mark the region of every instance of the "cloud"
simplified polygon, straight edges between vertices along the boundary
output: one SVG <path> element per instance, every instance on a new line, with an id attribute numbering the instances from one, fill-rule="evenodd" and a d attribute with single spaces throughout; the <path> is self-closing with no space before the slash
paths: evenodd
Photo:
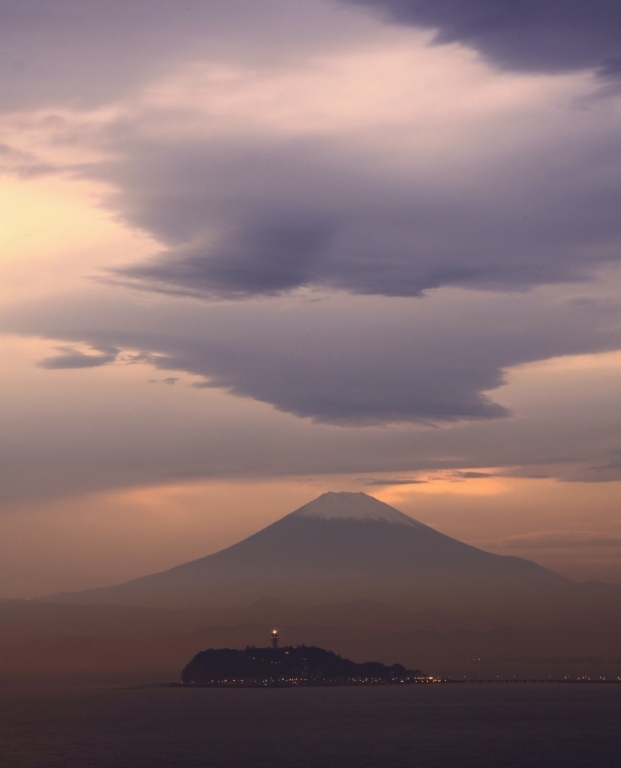
<path id="1" fill-rule="evenodd" d="M 511 550 L 552 550 L 600 548 L 610 548 L 614 549 L 621 548 L 621 537 L 594 532 L 584 531 L 547 531 L 545 532 L 505 537 L 501 539 L 487 540 L 479 544 L 495 548 Z"/>
<path id="2" fill-rule="evenodd" d="M 600 70 L 601 74 L 618 76 L 621 51 L 621 7 L 616 0 L 341 0 L 346 3 L 371 7 L 397 22 L 436 30 L 436 43 L 443 44 L 457 42 L 477 49 L 497 67 L 525 71 L 554 72 L 587 68 Z"/>
<path id="3" fill-rule="evenodd" d="M 619 169 L 615 119 L 592 115 L 590 134 L 581 137 L 555 123 L 558 113 L 538 145 L 489 158 L 488 149 L 474 145 L 477 161 L 465 170 L 460 161 L 438 160 L 436 177 L 417 172 L 417 166 L 394 173 L 380 167 L 371 147 L 366 157 L 350 157 L 341 139 L 275 141 L 258 137 L 192 142 L 161 141 L 141 135 L 117 142 L 115 149 L 123 155 L 123 164 L 104 164 L 94 172 L 118 189 L 113 205 L 130 224 L 148 230 L 169 246 L 153 258 L 115 271 L 111 277 L 138 288 L 180 295 L 233 298 L 256 295 L 271 296 L 308 285 L 357 293 L 417 297 L 436 287 L 453 286 L 492 290 L 521 290 L 535 285 L 589 280 L 598 267 L 621 260 Z"/>
<path id="4" fill-rule="evenodd" d="M 116 348 L 107 346 L 92 347 L 101 353 L 96 355 L 88 354 L 70 347 L 56 347 L 61 354 L 45 358 L 38 363 L 39 367 L 52 370 L 88 368 L 99 367 L 113 362 L 116 360 L 120 350 Z"/>
<path id="5" fill-rule="evenodd" d="M 369 24 L 353 19 L 351 11 L 336 12 L 331 3 L 318 0 L 185 0 L 181 6 L 173 0 L 108 0 L 103 4 L 94 0 L 1 0 L 0 5 L 0 111 L 68 105 L 92 108 L 140 91 L 145 84 L 188 61 L 207 58 L 225 61 L 231 57 L 272 62 L 297 55 L 309 47 L 329 49 L 335 41 L 363 37 Z"/>
<path id="6" fill-rule="evenodd" d="M 0 310 L 0 328 L 13 336 L 0 337 L 6 372 L 0 383 L 0 454 L 2 499 L 75 493 L 94 489 L 187 481 L 207 477 L 335 476 L 332 487 L 342 484 L 338 476 L 405 479 L 479 470 L 519 477 L 536 475 L 568 479 L 593 479 L 587 465 L 608 463 L 618 449 L 621 420 L 619 401 L 620 354 L 567 358 L 505 370 L 514 361 L 618 345 L 621 311 L 597 310 L 592 302 L 567 302 L 565 288 L 549 287 L 505 296 L 452 289 L 438 290 L 423 301 L 337 294 L 312 303 L 302 297 L 210 303 L 177 298 L 142 296 L 90 286 L 89 292 L 43 298 Z M 101 346 L 103 339 L 122 351 L 115 365 L 64 374 L 32 367 L 31 360 L 41 358 L 41 336 Z M 178 370 L 187 372 L 175 386 L 147 385 L 148 378 L 179 377 Z M 617 493 L 613 485 L 597 484 L 590 493 L 610 493 L 613 509 Z M 26 350 L 16 361 L 4 351 L 8 343 Z M 619 480 L 619 468 L 596 473 L 598 479 Z M 187 386 L 194 376 L 213 385 L 202 390 Z M 479 392 L 488 393 L 476 412 L 471 406 Z M 485 403 L 503 409 L 504 419 L 485 409 Z M 473 480 L 448 485 L 465 491 Z M 602 285 L 591 285 L 590 295 L 602 294 Z M 618 293 L 618 284 L 609 279 L 608 290 Z M 586 499 L 576 504 L 582 512 L 590 506 Z M 489 392 L 506 377 L 509 385 Z M 581 490 L 566 490 L 570 500 Z"/>
<path id="7" fill-rule="evenodd" d="M 179 379 L 178 377 L 169 377 L 162 379 L 148 379 L 148 383 L 152 384 L 156 384 L 161 383 L 171 386 L 175 385 Z"/>
<path id="8" fill-rule="evenodd" d="M 113 273 L 118 277 L 127 279 L 135 287 L 175 294 L 204 297 L 209 296 L 243 297 L 255 294 L 273 295 L 316 281 L 317 262 L 325 250 L 330 238 L 330 227 L 311 224 L 296 226 L 288 220 L 271 226 L 265 225 L 254 230 L 233 232 L 219 247 L 181 247 L 172 253 L 164 254 L 144 264 L 118 269 Z"/>
<path id="9" fill-rule="evenodd" d="M 499 294 L 447 289 L 435 292 L 422 301 L 401 298 L 324 294 L 323 302 L 305 301 L 304 295 L 239 302 L 191 302 L 181 298 L 138 302 L 133 294 L 101 289 L 95 298 L 66 297 L 14 307 L 0 317 L 0 326 L 6 331 L 40 335 L 43 329 L 52 338 L 124 350 L 123 361 L 145 360 L 163 371 L 186 371 L 213 387 L 270 404 L 280 410 L 323 423 L 355 426 L 407 423 L 432 424 L 507 417 L 512 409 L 494 400 L 489 392 L 502 385 L 505 369 L 536 359 L 615 348 L 621 343 L 619 327 L 621 308 L 603 297 L 601 303 L 564 301 L 566 289 L 549 287 L 526 293 Z M 602 289 L 593 285 L 589 292 L 594 296 Z"/>
<path id="10" fill-rule="evenodd" d="M 363 485 L 371 487 L 392 486 L 406 486 L 422 484 L 426 484 L 427 480 L 409 479 L 372 479 L 363 481 Z"/>
<path id="11" fill-rule="evenodd" d="M 305 287 L 414 298 L 445 285 L 490 290 L 523 290 L 537 285 L 590 280 L 600 267 L 621 260 L 621 239 L 617 101 L 611 96 L 606 108 L 583 100 L 591 91 L 582 80 L 505 75 L 482 65 L 455 49 L 430 49 L 418 33 L 392 34 L 393 55 L 377 56 L 378 43 L 387 44 L 382 25 L 375 22 L 373 44 L 350 46 L 343 22 L 333 6 L 317 5 L 310 15 L 317 21 L 331 12 L 343 36 L 340 50 L 326 54 L 317 40 L 285 66 L 245 61 L 237 46 L 247 37 L 246 20 L 236 29 L 234 18 L 243 19 L 244 1 L 234 11 L 217 2 L 209 12 L 222 15 L 231 38 L 227 38 L 225 64 L 218 62 L 209 46 L 192 66 L 179 64 L 169 77 L 150 70 L 152 81 L 140 94 L 100 116 L 81 139 L 109 160 L 59 164 L 58 170 L 105 182 L 114 190 L 107 202 L 117 217 L 157 239 L 162 248 L 153 257 L 105 272 L 105 278 L 144 290 L 211 299 L 271 296 Z M 95 24 L 91 11 L 83 15 L 69 2 L 67 16 L 78 27 Z M 161 2 L 148 26 L 167 23 L 170 5 Z M 131 2 L 127 14 L 129 28 L 141 17 Z M 66 142 L 73 136 L 70 114 L 64 114 Z M 14 10 L 19 23 L 28 31 L 31 17 Z M 510 12 L 508 4 L 500 4 L 502 18 Z M 170 40 L 175 38 L 177 21 L 171 22 Z M 301 0 L 297 12 L 312 8 Z M 282 5 L 267 3 L 271 14 Z M 415 8 L 437 8 L 421 2 Z M 429 79 L 436 70 L 444 76 Z"/>

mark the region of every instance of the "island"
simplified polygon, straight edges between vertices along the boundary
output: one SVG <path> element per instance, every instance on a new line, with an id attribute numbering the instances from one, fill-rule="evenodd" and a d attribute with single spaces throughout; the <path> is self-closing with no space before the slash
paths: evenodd
<path id="1" fill-rule="evenodd" d="M 400 664 L 388 666 L 378 662 L 355 663 L 332 652 L 318 647 L 301 645 L 297 646 L 260 648 L 249 646 L 243 650 L 229 649 L 209 649 L 198 653 L 181 673 L 183 686 L 222 687 L 291 687 L 298 686 L 379 685 L 410 684 L 431 681 L 429 677 L 417 670 L 409 670 Z"/>

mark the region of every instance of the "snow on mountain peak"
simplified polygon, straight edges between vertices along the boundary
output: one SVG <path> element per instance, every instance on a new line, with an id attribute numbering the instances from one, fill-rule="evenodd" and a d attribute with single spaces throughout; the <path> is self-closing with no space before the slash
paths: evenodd
<path id="1" fill-rule="evenodd" d="M 417 527 L 421 527 L 421 524 L 394 508 L 364 493 L 338 492 L 327 492 L 290 514 L 289 517 L 300 518 L 316 518 L 324 520 L 338 520 L 377 521 Z"/>

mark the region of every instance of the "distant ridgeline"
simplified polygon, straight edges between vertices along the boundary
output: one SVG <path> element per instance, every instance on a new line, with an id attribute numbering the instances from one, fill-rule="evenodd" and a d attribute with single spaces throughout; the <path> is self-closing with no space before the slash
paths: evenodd
<path id="1" fill-rule="evenodd" d="M 355 663 L 332 652 L 318 647 L 301 645 L 296 647 L 268 648 L 248 647 L 244 650 L 224 649 L 211 649 L 198 653 L 182 672 L 182 681 L 184 685 L 215 686 L 246 686 L 259 687 L 284 686 L 357 685 L 402 684 L 428 681 L 427 677 L 417 670 L 408 670 L 400 664 L 386 666 L 378 662 Z"/>

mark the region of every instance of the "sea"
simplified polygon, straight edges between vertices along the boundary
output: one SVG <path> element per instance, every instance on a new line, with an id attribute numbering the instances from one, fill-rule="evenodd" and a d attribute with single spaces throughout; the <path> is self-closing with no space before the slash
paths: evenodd
<path id="1" fill-rule="evenodd" d="M 621 764 L 621 685 L 548 683 L 542 684 L 468 683 L 358 688 L 354 687 L 271 689 L 201 689 L 116 685 L 9 685 L 0 687 L 0 767 L 5 768 L 320 768 L 436 768 L 524 766 L 530 768 L 619 768 Z"/>

